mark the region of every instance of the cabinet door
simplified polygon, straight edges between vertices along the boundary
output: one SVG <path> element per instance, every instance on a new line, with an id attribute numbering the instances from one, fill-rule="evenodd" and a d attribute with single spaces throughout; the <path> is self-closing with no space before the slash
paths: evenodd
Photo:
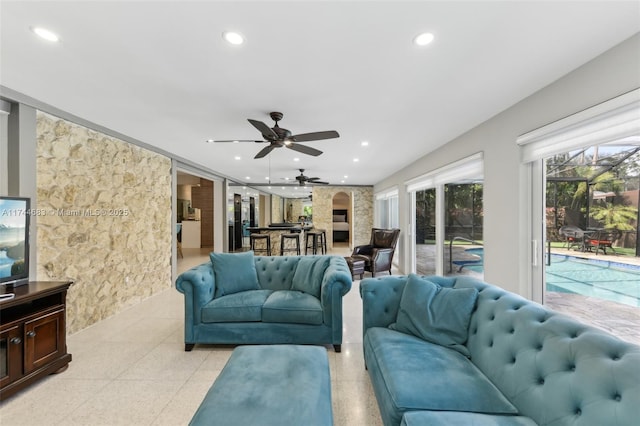
<path id="1" fill-rule="evenodd" d="M 66 353 L 65 342 L 65 310 L 62 309 L 46 314 L 24 323 L 24 337 L 25 345 L 24 349 L 25 369 L 26 374 L 45 365 Z"/>
<path id="2" fill-rule="evenodd" d="M 16 325 L 0 332 L 0 387 L 3 387 L 22 376 L 22 350 L 23 344 L 21 327 Z"/>

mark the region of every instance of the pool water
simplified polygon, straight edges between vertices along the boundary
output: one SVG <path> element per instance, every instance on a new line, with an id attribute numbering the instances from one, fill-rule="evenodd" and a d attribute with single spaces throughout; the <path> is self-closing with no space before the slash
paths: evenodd
<path id="1" fill-rule="evenodd" d="M 551 265 L 546 267 L 546 286 L 548 291 L 571 293 L 608 300 L 633 306 L 640 307 L 640 267 L 616 262 L 579 258 L 571 256 L 551 254 Z"/>
<path id="2" fill-rule="evenodd" d="M 466 249 L 465 252 L 473 254 L 479 256 L 480 259 L 474 264 L 470 264 L 465 266 L 465 268 L 473 271 L 477 273 L 484 273 L 483 267 L 484 257 L 484 250 L 481 246 L 480 248 L 474 248 Z"/>

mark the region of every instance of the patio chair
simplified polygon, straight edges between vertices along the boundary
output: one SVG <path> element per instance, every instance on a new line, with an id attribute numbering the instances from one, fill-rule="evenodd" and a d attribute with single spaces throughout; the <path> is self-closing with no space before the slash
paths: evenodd
<path id="1" fill-rule="evenodd" d="M 598 255 L 598 250 L 602 250 L 605 255 L 607 254 L 606 249 L 608 248 L 612 250 L 614 254 L 617 254 L 615 250 L 612 245 L 615 239 L 613 232 L 604 230 L 598 230 L 584 238 L 584 242 L 585 246 L 585 250 L 592 251 L 595 247 L 595 254 Z"/>
<path id="2" fill-rule="evenodd" d="M 565 245 L 568 251 L 573 247 L 579 247 L 583 252 L 585 248 L 584 240 L 585 232 L 581 228 L 574 226 L 568 225 L 566 226 L 562 226 L 559 230 L 559 235 L 565 237 Z"/>

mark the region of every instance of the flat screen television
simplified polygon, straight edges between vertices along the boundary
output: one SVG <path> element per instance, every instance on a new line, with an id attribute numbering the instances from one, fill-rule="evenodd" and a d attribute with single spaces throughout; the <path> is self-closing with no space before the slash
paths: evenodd
<path id="1" fill-rule="evenodd" d="M 21 197 L 12 197 L 0 196 L 0 285 L 16 286 L 29 283 L 29 236 L 30 210 L 30 199 Z"/>

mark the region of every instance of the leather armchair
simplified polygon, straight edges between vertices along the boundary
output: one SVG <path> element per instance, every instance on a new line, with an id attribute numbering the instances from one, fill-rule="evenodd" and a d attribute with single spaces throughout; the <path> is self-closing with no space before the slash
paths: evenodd
<path id="1" fill-rule="evenodd" d="M 401 229 L 387 229 L 373 228 L 370 243 L 367 245 L 356 246 L 351 257 L 354 258 L 364 260 L 365 264 L 365 271 L 369 271 L 374 278 L 377 272 L 388 271 L 391 276 L 392 261 Z"/>

